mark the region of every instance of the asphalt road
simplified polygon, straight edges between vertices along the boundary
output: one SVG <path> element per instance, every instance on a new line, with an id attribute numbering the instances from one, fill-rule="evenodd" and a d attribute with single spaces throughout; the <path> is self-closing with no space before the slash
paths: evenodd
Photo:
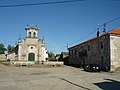
<path id="1" fill-rule="evenodd" d="M 14 67 L 6 66 L 2 64 L 0 64 L 0 90 L 120 90 L 120 72 L 112 73 L 100 72 L 102 73 L 93 73 L 82 71 L 83 70 L 79 68 L 69 67 L 71 66 L 57 67 L 52 67 L 48 68 L 42 67 L 36 67 L 32 68 L 24 67 Z"/>

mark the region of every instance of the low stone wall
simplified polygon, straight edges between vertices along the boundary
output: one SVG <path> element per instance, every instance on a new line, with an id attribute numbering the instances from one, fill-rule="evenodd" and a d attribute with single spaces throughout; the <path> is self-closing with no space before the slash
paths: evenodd
<path id="1" fill-rule="evenodd" d="M 36 64 L 35 63 L 33 60 L 33 62 L 29 61 L 10 61 L 10 63 L 11 65 L 20 67 L 21 66 L 28 66 L 28 67 Z M 64 66 L 64 62 L 60 61 L 59 62 L 55 61 L 57 62 L 53 61 L 48 61 L 44 62 L 40 63 L 42 64 L 38 64 L 36 65 L 48 66 L 59 67 Z"/>
<path id="2" fill-rule="evenodd" d="M 18 66 L 30 66 L 35 64 L 35 62 L 25 61 L 10 61 L 11 65 Z"/>
<path id="3" fill-rule="evenodd" d="M 64 62 L 61 61 L 57 62 L 59 61 L 54 62 L 56 61 L 49 61 L 42 63 L 47 66 L 64 66 Z"/>
<path id="4" fill-rule="evenodd" d="M 6 55 L 4 54 L 0 54 L 0 61 L 5 60 L 6 60 Z"/>

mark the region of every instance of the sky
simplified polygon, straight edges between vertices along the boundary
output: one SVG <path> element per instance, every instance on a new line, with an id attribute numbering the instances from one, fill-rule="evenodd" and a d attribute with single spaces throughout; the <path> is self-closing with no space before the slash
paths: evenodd
<path id="1" fill-rule="evenodd" d="M 103 25 L 103 24 L 112 20 L 118 17 L 120 17 L 120 0 L 81 0 L 78 2 L 74 2 L 54 4 L 47 4 L 34 6 L 14 7 L 0 7 L 0 43 L 3 43 L 6 47 L 9 45 L 13 45 L 13 47 L 18 40 L 20 33 L 23 39 L 24 38 L 26 37 L 26 33 L 25 28 L 27 24 L 34 26 L 38 25 L 39 29 L 39 38 L 42 38 L 44 35 L 45 41 L 45 47 L 50 51 L 56 54 L 67 51 L 67 47 L 66 46 L 70 47 L 86 40 L 95 36 L 96 36 L 96 32 L 98 27 L 98 24 Z M 65 0 L 0 0 L 0 6 L 9 5 L 13 5 L 31 3 L 40 3 L 62 1 L 67 1 Z M 119 28 L 120 26 L 120 18 L 117 19 L 109 23 L 107 23 L 106 30 L 108 31 L 115 28 Z M 103 33 L 103 30 L 101 25 L 100 32 Z"/>

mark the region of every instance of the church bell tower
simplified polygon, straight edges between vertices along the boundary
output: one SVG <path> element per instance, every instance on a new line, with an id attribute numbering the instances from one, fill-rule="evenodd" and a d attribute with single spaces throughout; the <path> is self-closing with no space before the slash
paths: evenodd
<path id="1" fill-rule="evenodd" d="M 38 30 L 39 30 L 37 26 L 37 24 L 35 27 L 27 25 L 25 29 L 26 31 L 26 38 L 38 38 Z"/>

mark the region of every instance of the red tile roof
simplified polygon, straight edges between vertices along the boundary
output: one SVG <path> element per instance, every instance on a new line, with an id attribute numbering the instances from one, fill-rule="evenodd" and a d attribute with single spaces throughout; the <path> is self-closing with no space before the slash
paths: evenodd
<path id="1" fill-rule="evenodd" d="M 120 28 L 115 28 L 115 29 L 108 31 L 108 33 L 113 34 L 120 34 Z"/>
<path id="2" fill-rule="evenodd" d="M 120 34 L 120 28 L 116 28 L 114 29 L 109 31 L 104 33 L 105 34 L 102 34 L 98 37 L 97 36 L 87 40 L 76 45 L 69 48 L 68 49 L 75 47 L 80 45 L 91 41 L 105 35 L 108 34 Z"/>

